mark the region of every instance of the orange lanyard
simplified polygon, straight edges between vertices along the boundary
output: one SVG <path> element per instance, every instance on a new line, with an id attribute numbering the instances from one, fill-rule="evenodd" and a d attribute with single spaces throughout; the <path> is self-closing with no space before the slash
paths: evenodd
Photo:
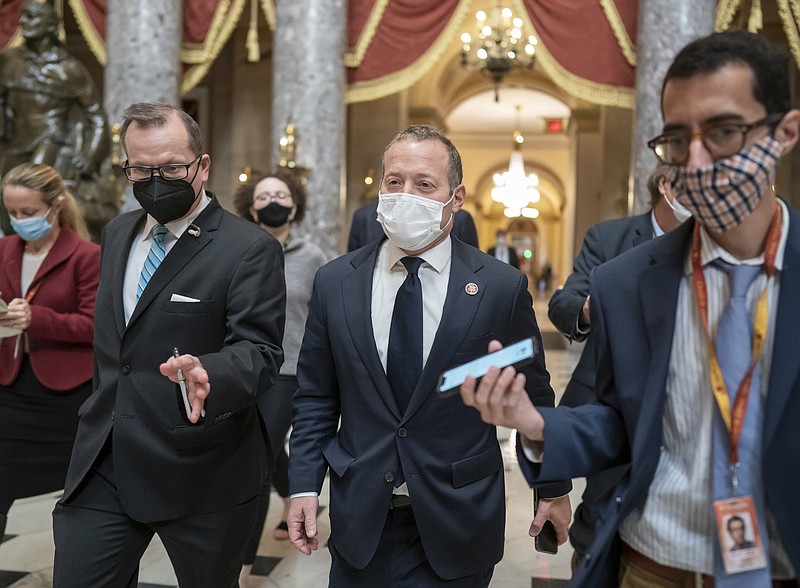
<path id="1" fill-rule="evenodd" d="M 724 422 L 731 438 L 731 463 L 735 465 L 738 461 L 738 442 L 742 430 L 747 407 L 754 369 L 762 352 L 766 339 L 768 320 L 767 287 L 765 287 L 758 300 L 754 325 L 752 361 L 737 391 L 732 411 L 730 404 L 730 399 L 716 354 L 715 347 L 711 340 L 708 324 L 708 303 L 706 282 L 700 258 L 701 241 L 700 236 L 700 224 L 695 222 L 692 247 L 692 261 L 693 283 L 700 314 L 707 337 L 710 366 L 710 375 L 712 390 Z M 779 204 L 770 225 L 766 240 L 763 268 L 768 280 L 775 275 L 775 260 L 781 235 L 781 223 L 782 211 Z"/>
<path id="2" fill-rule="evenodd" d="M 41 280 L 40 280 L 34 284 L 29 288 L 27 293 L 25 297 L 26 302 L 30 302 L 37 292 L 41 284 Z"/>

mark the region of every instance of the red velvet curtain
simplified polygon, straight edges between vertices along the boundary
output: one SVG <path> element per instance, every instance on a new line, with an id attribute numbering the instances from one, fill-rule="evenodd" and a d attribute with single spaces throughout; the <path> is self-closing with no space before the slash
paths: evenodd
<path id="1" fill-rule="evenodd" d="M 538 35 L 541 65 L 548 75 L 568 92 L 594 102 L 631 106 L 635 79 L 635 49 L 638 0 L 506 0 Z M 474 12 L 471 0 L 348 0 L 347 65 L 348 101 L 368 100 L 396 92 L 413 84 L 442 56 Z M 246 6 L 258 1 L 271 25 L 277 0 L 184 0 L 183 31 L 184 92 L 201 79 L 230 35 Z M 105 26 L 106 0 L 68 0 L 84 36 L 100 62 L 105 63 Z M 20 0 L 0 0 L 0 48 L 5 47 L 17 31 Z M 800 45 L 800 20 L 781 14 L 791 46 Z M 729 0 L 720 0 L 718 8 L 723 11 L 736 12 Z M 717 23 L 723 29 L 729 23 Z"/>
<path id="2" fill-rule="evenodd" d="M 613 30 L 598 0 L 523 0 L 529 16 L 542 44 L 558 64 L 570 73 L 589 82 L 630 88 L 635 85 L 635 70 L 622 54 Z M 613 0 L 620 18 L 630 40 L 635 44 L 636 34 L 637 0 Z"/>
<path id="3" fill-rule="evenodd" d="M 9 42 L 18 28 L 19 16 L 20 7 L 22 0 L 2 0 L 0 3 L 0 49 L 4 48 Z"/>
<path id="4" fill-rule="evenodd" d="M 413 64 L 434 44 L 447 26 L 459 5 L 459 0 L 389 0 L 362 61 L 358 66 L 348 68 L 348 82 L 352 84 L 377 79 L 383 76 L 397 72 Z M 378 4 L 378 0 L 349 0 L 348 40 L 351 48 L 355 46 L 364 29 L 372 9 Z"/>

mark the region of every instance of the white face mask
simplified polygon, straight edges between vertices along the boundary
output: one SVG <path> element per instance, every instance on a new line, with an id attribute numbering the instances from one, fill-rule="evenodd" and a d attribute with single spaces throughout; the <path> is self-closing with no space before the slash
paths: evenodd
<path id="1" fill-rule="evenodd" d="M 422 250 L 438 239 L 453 219 L 453 214 L 444 229 L 440 227 L 443 209 L 454 199 L 454 193 L 447 202 L 443 203 L 427 198 L 406 193 L 380 193 L 377 211 L 377 218 L 390 241 L 400 249 L 412 252 Z"/>
<path id="2" fill-rule="evenodd" d="M 666 194 L 662 194 L 663 198 L 664 198 L 668 205 L 672 210 L 674 217 L 681 223 L 691 218 L 692 214 L 689 210 L 674 198 L 670 199 Z"/>

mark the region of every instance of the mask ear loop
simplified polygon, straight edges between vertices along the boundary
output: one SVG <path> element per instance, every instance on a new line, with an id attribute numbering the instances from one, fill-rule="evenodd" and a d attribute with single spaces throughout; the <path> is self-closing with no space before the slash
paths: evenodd
<path id="1" fill-rule="evenodd" d="M 454 218 L 455 212 L 454 213 L 451 208 L 451 217 L 450 219 L 441 230 L 444 231 L 450 224 L 454 223 Z M 453 201 L 455 194 L 456 189 L 454 189 L 450 199 L 446 202 L 443 204 L 443 208 L 445 207 Z"/>

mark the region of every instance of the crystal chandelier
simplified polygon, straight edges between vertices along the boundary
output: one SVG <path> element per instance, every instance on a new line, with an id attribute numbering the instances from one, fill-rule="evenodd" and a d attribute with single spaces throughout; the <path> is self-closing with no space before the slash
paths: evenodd
<path id="1" fill-rule="evenodd" d="M 510 157 L 508 170 L 501 173 L 494 173 L 493 180 L 495 186 L 491 192 L 491 197 L 495 201 L 503 204 L 505 208 L 504 213 L 507 217 L 521 217 L 536 218 L 540 215 L 536 208 L 531 206 L 539 202 L 540 194 L 537 188 L 539 180 L 535 173 L 526 174 L 524 160 L 521 147 L 525 140 L 519 129 L 519 120 L 520 106 L 516 106 L 517 112 L 517 129 L 513 134 L 512 151 Z"/>
<path id="2" fill-rule="evenodd" d="M 532 68 L 534 62 L 537 39 L 532 35 L 525 35 L 522 19 L 514 16 L 510 8 L 497 5 L 488 13 L 482 10 L 476 12 L 475 32 L 471 34 L 467 32 L 462 33 L 461 40 L 463 44 L 461 56 L 462 66 L 468 69 L 477 69 L 492 80 L 495 88 L 495 101 L 499 101 L 499 86 L 504 76 L 516 68 Z"/>

